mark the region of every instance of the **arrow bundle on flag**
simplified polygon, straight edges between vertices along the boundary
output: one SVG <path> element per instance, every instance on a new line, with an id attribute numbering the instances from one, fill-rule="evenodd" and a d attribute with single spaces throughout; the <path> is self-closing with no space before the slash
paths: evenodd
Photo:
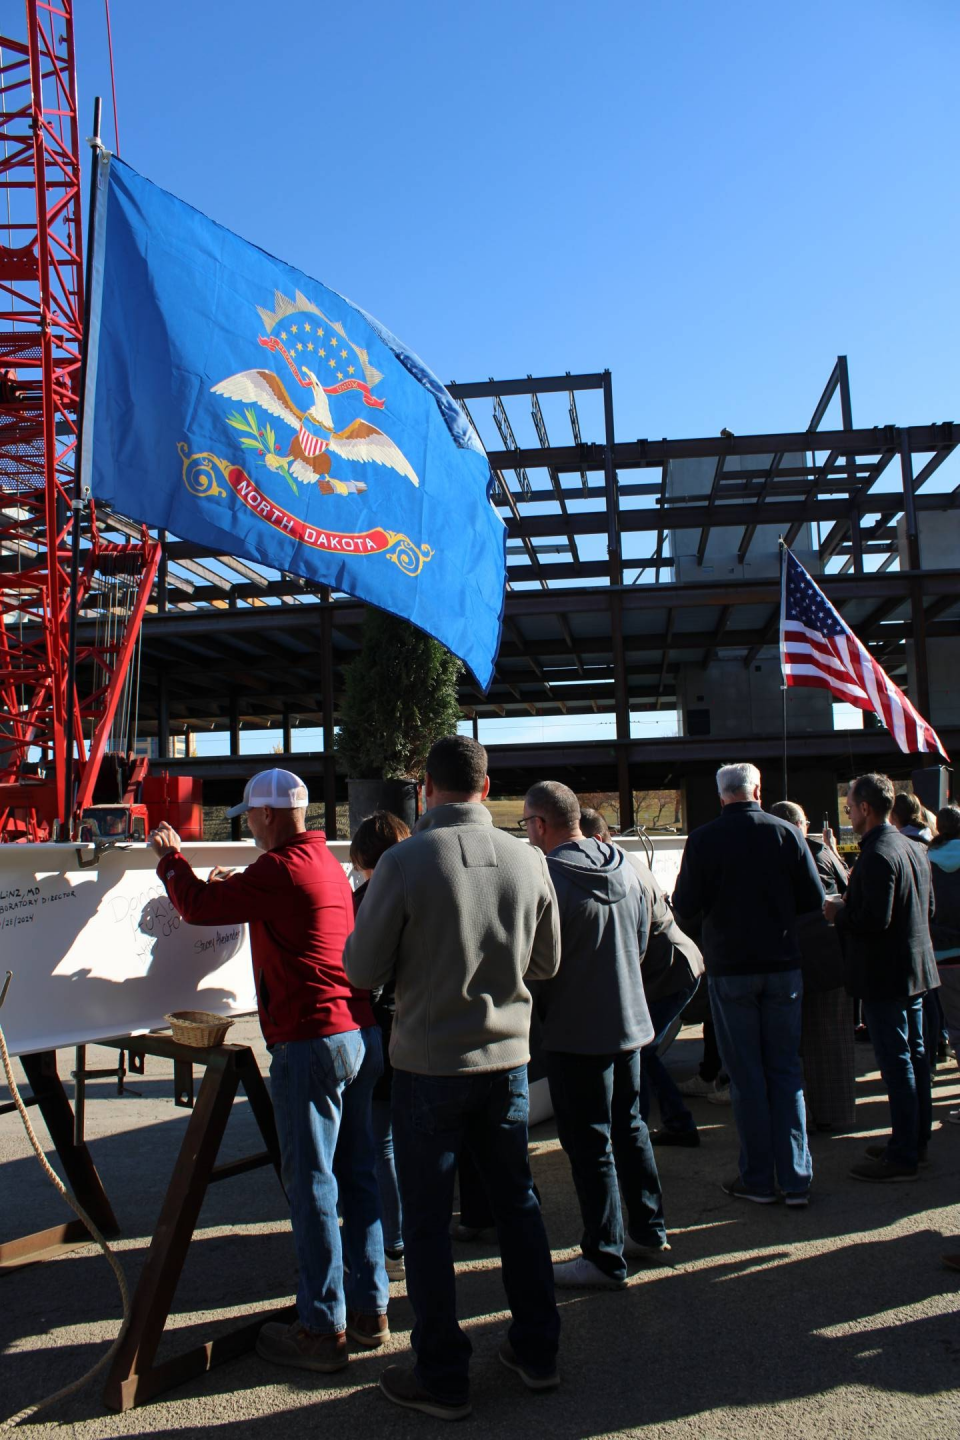
<path id="1" fill-rule="evenodd" d="M 784 546 L 782 579 L 780 639 L 782 669 L 786 685 L 827 689 L 838 699 L 878 716 L 904 753 L 938 751 L 946 760 L 950 759 L 931 725 L 923 719 L 905 695 L 870 654 L 790 550 Z"/>

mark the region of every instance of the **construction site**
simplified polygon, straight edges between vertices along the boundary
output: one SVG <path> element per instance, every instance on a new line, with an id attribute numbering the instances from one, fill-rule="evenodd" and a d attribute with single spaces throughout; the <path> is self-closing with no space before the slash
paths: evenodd
<path id="1" fill-rule="evenodd" d="M 933 810 L 951 795 L 950 771 L 932 755 L 906 755 L 871 714 L 851 720 L 825 689 L 785 689 L 780 652 L 782 544 L 788 545 L 851 629 L 954 754 L 960 751 L 960 467 L 960 420 L 854 414 L 853 356 L 825 354 L 823 391 L 796 397 L 796 428 L 686 437 L 630 437 L 617 428 L 617 374 L 577 369 L 562 373 L 447 383 L 486 449 L 508 552 L 502 639 L 487 691 L 463 669 L 458 694 L 462 728 L 487 746 L 495 824 L 516 829 L 520 798 L 534 780 L 560 780 L 590 805 L 605 797 L 621 835 L 650 827 L 664 885 L 677 873 L 685 835 L 717 814 L 716 770 L 727 762 L 755 762 L 768 800 L 790 799 L 840 829 L 839 786 L 869 770 L 907 782 Z M 347 777 L 335 751 L 348 667 L 360 650 L 365 605 L 349 594 L 146 525 L 94 500 L 80 480 L 89 311 L 87 114 L 79 114 L 73 0 L 15 0 L 0 21 L 0 847 L 22 853 L 40 904 L 78 894 L 74 878 L 166 822 L 219 866 L 241 822 L 210 822 L 267 765 L 294 770 L 311 789 L 310 825 L 347 842 Z M 705 1148 L 663 1157 L 674 1251 L 668 1264 L 635 1267 L 622 1297 L 567 1297 L 562 1310 L 570 1387 L 543 1402 L 541 1422 L 556 1437 L 640 1435 L 663 1440 L 752 1436 L 954 1436 L 957 1287 L 935 1264 L 957 1223 L 958 1132 L 942 1122 L 960 1097 L 955 1065 L 935 1076 L 933 1160 L 908 1208 L 898 1190 L 850 1194 L 843 1177 L 866 1139 L 886 1133 L 885 1094 L 871 1050 L 857 1047 L 857 1132 L 812 1137 L 823 1201 L 805 1212 L 736 1213 L 713 1182 L 738 1151 L 732 1115 L 696 1101 Z M 280 1424 L 297 1436 L 325 1423 L 408 1435 L 405 1417 L 371 1408 L 380 1352 L 352 1363 L 351 1379 L 317 1388 L 301 1376 L 280 1378 L 250 1352 L 261 1320 L 286 1313 L 296 1284 L 276 1132 L 263 1078 L 270 1059 L 246 1004 L 226 1047 L 194 1056 L 158 1030 L 167 1017 L 138 922 L 156 862 L 139 855 L 140 880 L 125 876 L 145 1020 L 127 1028 L 35 1029 L 13 1064 L 43 1146 L 118 1252 L 128 1275 L 137 1327 L 105 1378 L 24 1426 L 28 1434 L 258 1436 Z M 103 1257 L 40 1177 L 9 1099 L 0 1101 L 0 1274 L 4 1416 L 29 1406 L 105 1354 L 122 1316 Z M 488 1369 L 505 1312 L 495 1243 L 477 1242 L 455 1255 L 480 1371 L 474 1431 L 520 1437 L 536 1422 Z M 531 1158 L 554 1247 L 577 1250 L 578 1203 L 552 1118 L 531 1130 Z M 672 1071 L 689 1075 L 702 1054 L 700 1025 L 687 1027 L 669 1052 Z M 391 1353 L 407 1346 L 414 1316 L 402 1287 L 393 1286 Z M 102 986 L 104 1013 L 122 1013 L 89 944 L 80 974 Z M 11 860 L 1 898 L 34 904 Z M 48 978 L 64 980 L 67 941 Z"/>

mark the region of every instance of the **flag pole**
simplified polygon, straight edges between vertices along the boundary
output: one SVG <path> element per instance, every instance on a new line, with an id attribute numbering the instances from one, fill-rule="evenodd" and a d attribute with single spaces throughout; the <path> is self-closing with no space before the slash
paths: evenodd
<path id="1" fill-rule="evenodd" d="M 785 611 L 785 582 L 786 568 L 785 559 L 786 547 L 782 534 L 779 538 L 780 579 L 780 657 L 782 677 L 781 682 L 782 706 L 782 772 L 783 800 L 789 799 L 788 790 L 787 715 L 787 679 L 785 669 L 785 656 L 783 638 L 783 627 Z"/>
<path id="2" fill-rule="evenodd" d="M 77 635 L 81 541 L 81 521 L 84 505 L 81 469 L 82 463 L 84 403 L 89 336 L 91 305 L 93 240 L 98 191 L 97 168 L 100 147 L 102 100 L 96 96 L 94 103 L 93 134 L 89 142 L 92 148 L 92 156 L 85 264 L 84 308 L 77 418 L 77 438 L 74 456 L 74 483 L 71 504 L 72 511 L 71 556 L 69 590 L 68 633 L 63 800 L 66 835 L 59 838 L 74 838 L 73 814 Z"/>

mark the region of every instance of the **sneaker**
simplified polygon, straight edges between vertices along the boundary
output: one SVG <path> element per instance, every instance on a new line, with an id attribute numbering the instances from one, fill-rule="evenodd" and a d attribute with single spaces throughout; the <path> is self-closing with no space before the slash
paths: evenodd
<path id="1" fill-rule="evenodd" d="M 649 1137 L 652 1145 L 664 1147 L 678 1147 L 695 1148 L 701 1145 L 699 1131 L 695 1128 L 691 1130 L 677 1131 L 662 1129 L 650 1130 Z"/>
<path id="2" fill-rule="evenodd" d="M 864 1154 L 872 1160 L 884 1160 L 887 1153 L 887 1145 L 883 1143 L 875 1143 L 865 1147 Z M 929 1168 L 933 1162 L 928 1158 L 927 1148 L 925 1147 L 918 1152 L 918 1167 L 923 1168 Z"/>
<path id="3" fill-rule="evenodd" d="M 960 1108 L 956 1109 L 950 1110 L 947 1116 L 947 1121 L 952 1124 L 960 1125 Z"/>
<path id="4" fill-rule="evenodd" d="M 716 1084 L 713 1090 L 707 1097 L 708 1103 L 719 1105 L 728 1105 L 732 1104 L 731 1093 L 731 1088 L 729 1083 L 723 1086 Z"/>
<path id="5" fill-rule="evenodd" d="M 421 1385 L 413 1369 L 394 1365 L 387 1368 L 380 1377 L 379 1386 L 386 1397 L 399 1406 L 416 1410 L 436 1418 L 447 1420 L 459 1420 L 472 1414 L 472 1407 L 468 1401 L 458 1403 L 446 1401 L 435 1396 Z"/>
<path id="6" fill-rule="evenodd" d="M 368 1349 L 379 1348 L 390 1335 L 388 1319 L 386 1314 L 368 1313 L 347 1309 L 346 1334 L 357 1343 Z"/>
<path id="7" fill-rule="evenodd" d="M 643 1243 L 635 1241 L 627 1234 L 624 1239 L 623 1252 L 624 1258 L 637 1259 L 655 1259 L 666 1253 L 671 1251 L 671 1245 L 665 1237 L 657 1243 Z"/>
<path id="8" fill-rule="evenodd" d="M 550 1371 L 533 1370 L 526 1366 L 518 1359 L 509 1342 L 505 1341 L 498 1350 L 498 1358 L 504 1366 L 520 1376 L 527 1388 L 536 1391 L 542 1391 L 557 1388 L 560 1383 L 560 1377 L 555 1365 Z"/>
<path id="9" fill-rule="evenodd" d="M 297 1321 L 288 1326 L 278 1322 L 269 1322 L 260 1329 L 256 1344 L 256 1352 L 263 1358 L 277 1364 L 324 1373 L 332 1373 L 345 1369 L 350 1361 L 344 1332 L 318 1334 L 308 1331 Z"/>
<path id="10" fill-rule="evenodd" d="M 403 1281 L 406 1277 L 404 1254 L 402 1250 L 393 1253 L 385 1252 L 385 1268 L 388 1279 L 392 1282 Z"/>
<path id="11" fill-rule="evenodd" d="M 485 1243 L 491 1241 L 494 1237 L 493 1229 L 485 1227 L 473 1227 L 458 1223 L 451 1227 L 451 1235 L 453 1239 L 464 1243 L 477 1242 Z"/>
<path id="12" fill-rule="evenodd" d="M 790 1208 L 808 1208 L 810 1196 L 808 1191 L 806 1192 L 784 1193 L 784 1199 L 785 1205 Z"/>
<path id="13" fill-rule="evenodd" d="M 698 1073 L 678 1083 L 677 1088 L 680 1093 L 686 1096 L 699 1097 L 705 1097 L 712 1093 L 715 1087 L 715 1081 L 704 1080 Z"/>
<path id="14" fill-rule="evenodd" d="M 918 1177 L 917 1169 L 905 1167 L 884 1159 L 862 1161 L 850 1168 L 849 1174 L 855 1179 L 878 1183 L 887 1183 L 916 1181 Z"/>
<path id="15" fill-rule="evenodd" d="M 554 1263 L 553 1270 L 555 1286 L 563 1288 L 596 1288 L 620 1290 L 626 1287 L 626 1277 L 617 1279 L 608 1275 L 582 1255 L 570 1261 L 561 1263 Z"/>
<path id="16" fill-rule="evenodd" d="M 736 1176 L 732 1179 L 723 1183 L 721 1188 L 730 1196 L 751 1201 L 758 1204 L 775 1204 L 778 1197 L 773 1193 L 760 1193 L 749 1190 L 743 1183 L 740 1177 Z"/>

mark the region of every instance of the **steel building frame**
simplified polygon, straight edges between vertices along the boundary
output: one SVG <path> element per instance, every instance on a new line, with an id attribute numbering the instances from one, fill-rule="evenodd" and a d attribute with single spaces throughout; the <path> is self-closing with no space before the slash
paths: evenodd
<path id="1" fill-rule="evenodd" d="M 922 568 L 918 516 L 960 506 L 960 487 L 936 492 L 927 484 L 960 444 L 960 430 L 952 422 L 917 426 L 854 427 L 846 357 L 839 357 L 805 431 L 656 440 L 616 438 L 610 372 L 450 385 L 486 442 L 508 537 L 508 586 L 503 637 L 492 687 L 485 696 L 464 676 L 460 702 L 467 718 L 562 714 L 612 715 L 610 738 L 557 747 L 494 745 L 491 762 L 512 777 L 548 754 L 578 774 L 597 764 L 620 794 L 622 815 L 630 815 L 636 767 L 664 767 L 662 744 L 631 738 L 631 712 L 675 706 L 679 666 L 736 657 L 747 667 L 776 639 L 779 593 L 775 577 L 717 580 L 705 562 L 711 533 L 735 529 L 739 565 L 755 557 L 759 525 L 777 526 L 790 544 L 808 523 L 816 526 L 826 592 L 898 682 L 905 685 L 907 643 L 915 647 L 915 704 L 929 714 L 926 639 L 960 635 L 960 583 L 955 572 Z M 256 758 L 240 756 L 240 728 L 280 728 L 289 755 L 294 725 L 316 725 L 333 734 L 344 667 L 358 646 L 362 604 L 291 576 L 273 577 L 253 565 L 165 535 L 155 596 L 143 621 L 141 734 L 156 735 L 161 755 L 168 755 L 170 734 L 215 729 L 229 732 L 231 758 L 171 760 L 170 769 L 205 774 L 213 787 L 253 770 Z M 677 529 L 700 532 L 696 558 L 704 578 L 674 584 L 668 536 Z M 671 495 L 666 481 L 672 461 L 712 462 L 710 489 L 698 496 Z M 300 768 L 322 779 L 328 825 L 333 823 L 338 782 L 331 748 L 296 759 Z M 685 764 L 712 763 L 719 742 L 683 737 L 670 742 L 673 775 Z M 100 531 L 118 542 L 139 534 L 138 525 L 100 509 Z M 82 643 L 92 639 L 101 596 L 88 595 L 77 630 Z M 548 432 L 548 409 L 564 407 L 571 440 L 557 445 Z M 843 748 L 889 754 L 889 740 L 865 735 L 843 739 Z M 835 396 L 839 398 L 840 428 L 819 429 Z M 824 735 L 818 751 L 827 758 L 837 751 L 837 737 Z M 585 441 L 587 407 L 592 405 L 598 438 Z M 806 738 L 797 753 L 815 753 L 818 745 Z M 898 520 L 905 531 L 906 547 L 901 555 Z M 516 440 L 524 427 L 534 444 Z M 489 418 L 478 407 L 492 401 Z"/>

